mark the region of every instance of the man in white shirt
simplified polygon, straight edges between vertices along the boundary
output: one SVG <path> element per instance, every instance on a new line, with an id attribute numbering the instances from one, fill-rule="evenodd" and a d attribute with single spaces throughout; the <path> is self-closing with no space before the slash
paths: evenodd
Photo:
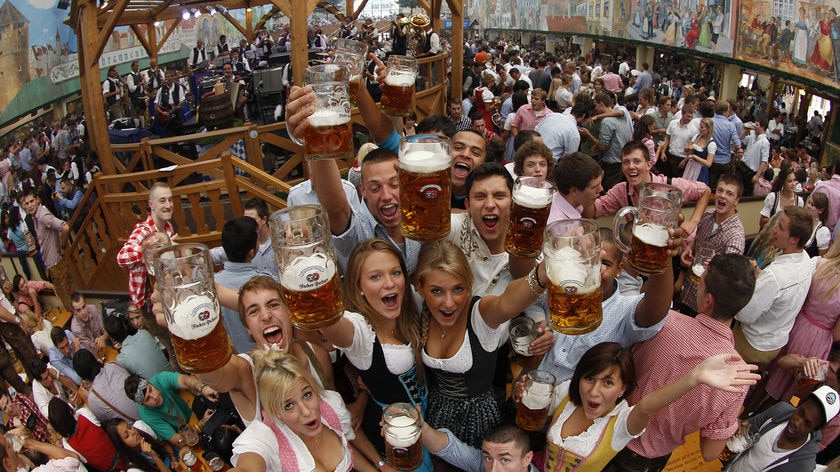
<path id="1" fill-rule="evenodd" d="M 665 136 L 657 151 L 657 168 L 665 175 L 671 177 L 678 177 L 682 175 L 682 170 L 678 167 L 680 163 L 687 155 L 685 148 L 699 131 L 699 121 L 692 118 L 697 97 L 687 96 L 682 109 L 682 114 L 679 119 L 673 119 L 669 124 L 666 130 Z"/>
<path id="2" fill-rule="evenodd" d="M 812 218 L 806 209 L 795 206 L 789 206 L 784 208 L 777 225 L 773 230 L 773 245 L 782 251 L 771 264 L 759 273 L 753 295 L 747 305 L 734 318 L 740 323 L 734 328 L 735 346 L 746 362 L 756 364 L 761 368 L 766 367 L 775 357 L 788 340 L 788 335 L 808 293 L 814 266 L 803 248 L 810 238 L 813 227 Z"/>
<path id="3" fill-rule="evenodd" d="M 765 128 L 767 124 L 766 118 L 760 117 L 752 124 L 753 129 L 749 129 L 745 127 L 745 136 L 742 141 L 745 145 L 745 148 L 742 160 L 755 174 L 752 179 L 753 184 L 757 183 L 759 178 L 767 168 L 770 154 L 770 144 L 765 132 Z"/>
<path id="4" fill-rule="evenodd" d="M 769 120 L 766 130 L 767 137 L 774 145 L 778 145 L 781 138 L 781 134 L 783 131 L 783 126 L 781 122 L 774 117 L 773 119 Z"/>

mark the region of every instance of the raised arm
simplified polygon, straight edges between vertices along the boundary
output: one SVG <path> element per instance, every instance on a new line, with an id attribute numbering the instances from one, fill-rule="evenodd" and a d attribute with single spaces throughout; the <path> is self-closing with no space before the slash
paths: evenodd
<path id="1" fill-rule="evenodd" d="M 730 353 L 709 357 L 675 382 L 666 385 L 642 398 L 629 415 L 627 427 L 629 433 L 635 435 L 641 433 L 648 423 L 650 419 L 656 412 L 672 403 L 697 386 L 702 384 L 725 391 L 737 393 L 742 391 L 745 386 L 753 385 L 760 379 L 760 375 L 750 372 L 757 370 L 757 366 L 743 363 L 739 355 Z"/>
<path id="2" fill-rule="evenodd" d="M 503 294 L 498 296 L 488 295 L 479 300 L 479 310 L 486 324 L 493 329 L 516 316 L 535 301 L 544 291 L 548 278 L 545 271 L 544 263 L 540 263 L 534 270 L 526 276 L 515 280 L 508 285 Z"/>

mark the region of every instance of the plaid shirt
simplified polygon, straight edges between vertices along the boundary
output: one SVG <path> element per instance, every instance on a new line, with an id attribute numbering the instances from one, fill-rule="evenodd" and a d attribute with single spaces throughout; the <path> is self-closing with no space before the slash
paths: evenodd
<path id="1" fill-rule="evenodd" d="M 129 293 L 132 301 L 137 308 L 142 307 L 145 303 L 146 280 L 147 272 L 143 257 L 141 243 L 145 237 L 157 232 L 151 213 L 144 221 L 136 224 L 128 240 L 123 246 L 117 256 L 117 262 L 119 266 L 129 269 Z M 174 230 L 170 222 L 166 221 L 165 231 L 170 237 L 174 235 Z"/>
<path id="2" fill-rule="evenodd" d="M 708 209 L 701 218 L 697 228 L 695 240 L 695 255 L 700 246 L 713 248 L 716 254 L 742 254 L 745 246 L 745 230 L 737 212 L 732 215 L 719 224 L 715 224 L 715 209 Z M 682 302 L 697 312 L 697 285 L 690 277 L 686 277 L 682 293 Z"/>

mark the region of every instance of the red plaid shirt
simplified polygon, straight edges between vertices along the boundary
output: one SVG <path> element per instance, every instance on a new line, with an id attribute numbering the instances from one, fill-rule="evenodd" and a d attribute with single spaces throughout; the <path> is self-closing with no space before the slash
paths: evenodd
<path id="1" fill-rule="evenodd" d="M 141 243 L 143 239 L 157 231 L 152 215 L 150 214 L 147 219 L 136 224 L 128 240 L 123 246 L 117 256 L 117 261 L 118 265 L 129 270 L 129 276 L 128 287 L 131 300 L 137 308 L 142 307 L 145 303 L 146 280 L 147 272 L 143 257 Z M 166 221 L 165 231 L 170 237 L 174 235 L 174 230 L 170 222 Z"/>

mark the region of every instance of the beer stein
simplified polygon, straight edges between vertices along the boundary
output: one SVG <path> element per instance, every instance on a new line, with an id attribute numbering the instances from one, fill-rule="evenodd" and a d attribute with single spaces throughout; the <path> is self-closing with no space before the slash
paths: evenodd
<path id="1" fill-rule="evenodd" d="M 184 370 L 191 373 L 201 373 L 213 371 L 225 365 L 231 356 L 232 347 L 221 318 L 220 306 L 214 284 L 212 262 L 206 245 L 195 243 L 173 245 L 159 250 L 154 261 L 157 286 L 161 295 L 164 313 L 177 361 Z"/>
<path id="2" fill-rule="evenodd" d="M 594 331 L 602 322 L 602 292 L 600 276 L 600 237 L 597 222 L 587 219 L 570 219 L 553 222 L 546 227 L 543 248 L 548 279 L 548 301 L 551 328 L 565 335 L 579 335 Z"/>
<path id="3" fill-rule="evenodd" d="M 752 447 L 759 437 L 759 433 L 751 434 L 750 430 L 751 427 L 749 423 L 742 423 L 739 428 L 738 432 L 726 441 L 725 447 L 719 456 L 720 461 L 724 463 L 733 459 L 740 453 Z"/>
<path id="4" fill-rule="evenodd" d="M 450 142 L 449 138 L 433 135 L 417 135 L 402 138 L 399 150 L 400 203 L 401 217 L 401 231 L 404 236 L 417 241 L 426 242 L 438 240 L 447 237 L 450 231 L 451 189 L 451 161 Z"/>
<path id="5" fill-rule="evenodd" d="M 522 395 L 517 401 L 517 411 L 515 421 L 520 428 L 527 431 L 539 431 L 543 429 L 548 418 L 554 389 L 555 377 L 550 373 L 539 369 L 523 374 L 524 388 Z"/>
<path id="6" fill-rule="evenodd" d="M 358 92 L 360 87 L 364 86 L 363 78 L 365 69 L 366 54 L 368 50 L 368 45 L 363 42 L 348 39 L 344 38 L 336 39 L 333 49 L 334 55 L 333 63 L 346 67 L 348 72 L 349 92 L 350 103 L 356 103 Z"/>
<path id="7" fill-rule="evenodd" d="M 306 330 L 314 330 L 334 324 L 341 318 L 344 310 L 337 266 L 330 238 L 330 231 L 325 212 L 320 205 L 301 205 L 277 211 L 270 216 L 269 223 L 275 260 L 279 270 L 284 299 L 287 305 L 291 322 L 298 328 Z"/>
<path id="8" fill-rule="evenodd" d="M 188 447 L 192 447 L 196 445 L 199 441 L 199 437 L 198 433 L 191 425 L 187 424 L 182 424 L 178 429 L 178 433 L 184 441 L 184 442 Z"/>
<path id="9" fill-rule="evenodd" d="M 381 105 L 383 112 L 390 115 L 403 116 L 413 111 L 413 105 L 416 77 L 418 73 L 418 65 L 416 59 L 407 56 L 393 55 L 388 58 L 387 67 L 388 72 L 381 88 L 382 92 Z"/>
<path id="10" fill-rule="evenodd" d="M 681 211 L 681 190 L 670 185 L 650 182 L 642 185 L 637 206 L 623 208 L 615 215 L 614 228 L 617 246 L 624 252 L 629 252 L 627 264 L 642 275 L 662 274 L 670 265 L 670 258 L 667 253 L 668 229 L 678 226 L 678 218 Z M 625 242 L 623 230 L 626 214 L 634 214 L 630 246 Z"/>
<path id="11" fill-rule="evenodd" d="M 154 258 L 161 249 L 172 245 L 170 238 L 166 232 L 156 232 L 147 236 L 141 241 L 141 245 L 144 263 L 146 266 L 148 274 L 153 277 L 155 276 L 154 263 Z"/>
<path id="12" fill-rule="evenodd" d="M 529 346 L 539 335 L 536 322 L 532 319 L 526 316 L 520 316 L 510 321 L 509 328 L 509 335 L 512 347 L 516 355 L 517 362 L 523 369 L 530 370 L 538 368 L 544 355 L 532 355 L 529 350 Z"/>
<path id="13" fill-rule="evenodd" d="M 550 211 L 554 190 L 553 183 L 537 177 L 520 177 L 515 180 L 512 194 L 511 219 L 505 241 L 505 249 L 509 254 L 520 257 L 531 258 L 537 257 L 540 253 L 543 239 L 543 233 Z"/>
<path id="14" fill-rule="evenodd" d="M 699 283 L 702 276 L 711 260 L 716 254 L 714 249 L 710 247 L 705 247 L 697 244 L 690 272 L 690 279 L 695 283 Z"/>
<path id="15" fill-rule="evenodd" d="M 394 403 L 384 408 L 382 417 L 383 435 L 385 440 L 387 461 L 393 468 L 403 471 L 411 471 L 419 467 L 422 461 L 422 444 L 420 440 L 421 428 L 421 421 L 419 411 L 409 403 Z"/>
<path id="16" fill-rule="evenodd" d="M 309 66 L 304 72 L 304 83 L 311 86 L 316 96 L 314 113 L 308 117 L 309 126 L 305 128 L 302 136 L 298 138 L 289 131 L 290 138 L 297 144 L 304 146 L 304 155 L 307 160 L 326 159 L 342 159 L 352 157 L 354 152 L 351 117 L 351 109 L 348 92 L 348 72 L 346 67 L 336 64 Z"/>

